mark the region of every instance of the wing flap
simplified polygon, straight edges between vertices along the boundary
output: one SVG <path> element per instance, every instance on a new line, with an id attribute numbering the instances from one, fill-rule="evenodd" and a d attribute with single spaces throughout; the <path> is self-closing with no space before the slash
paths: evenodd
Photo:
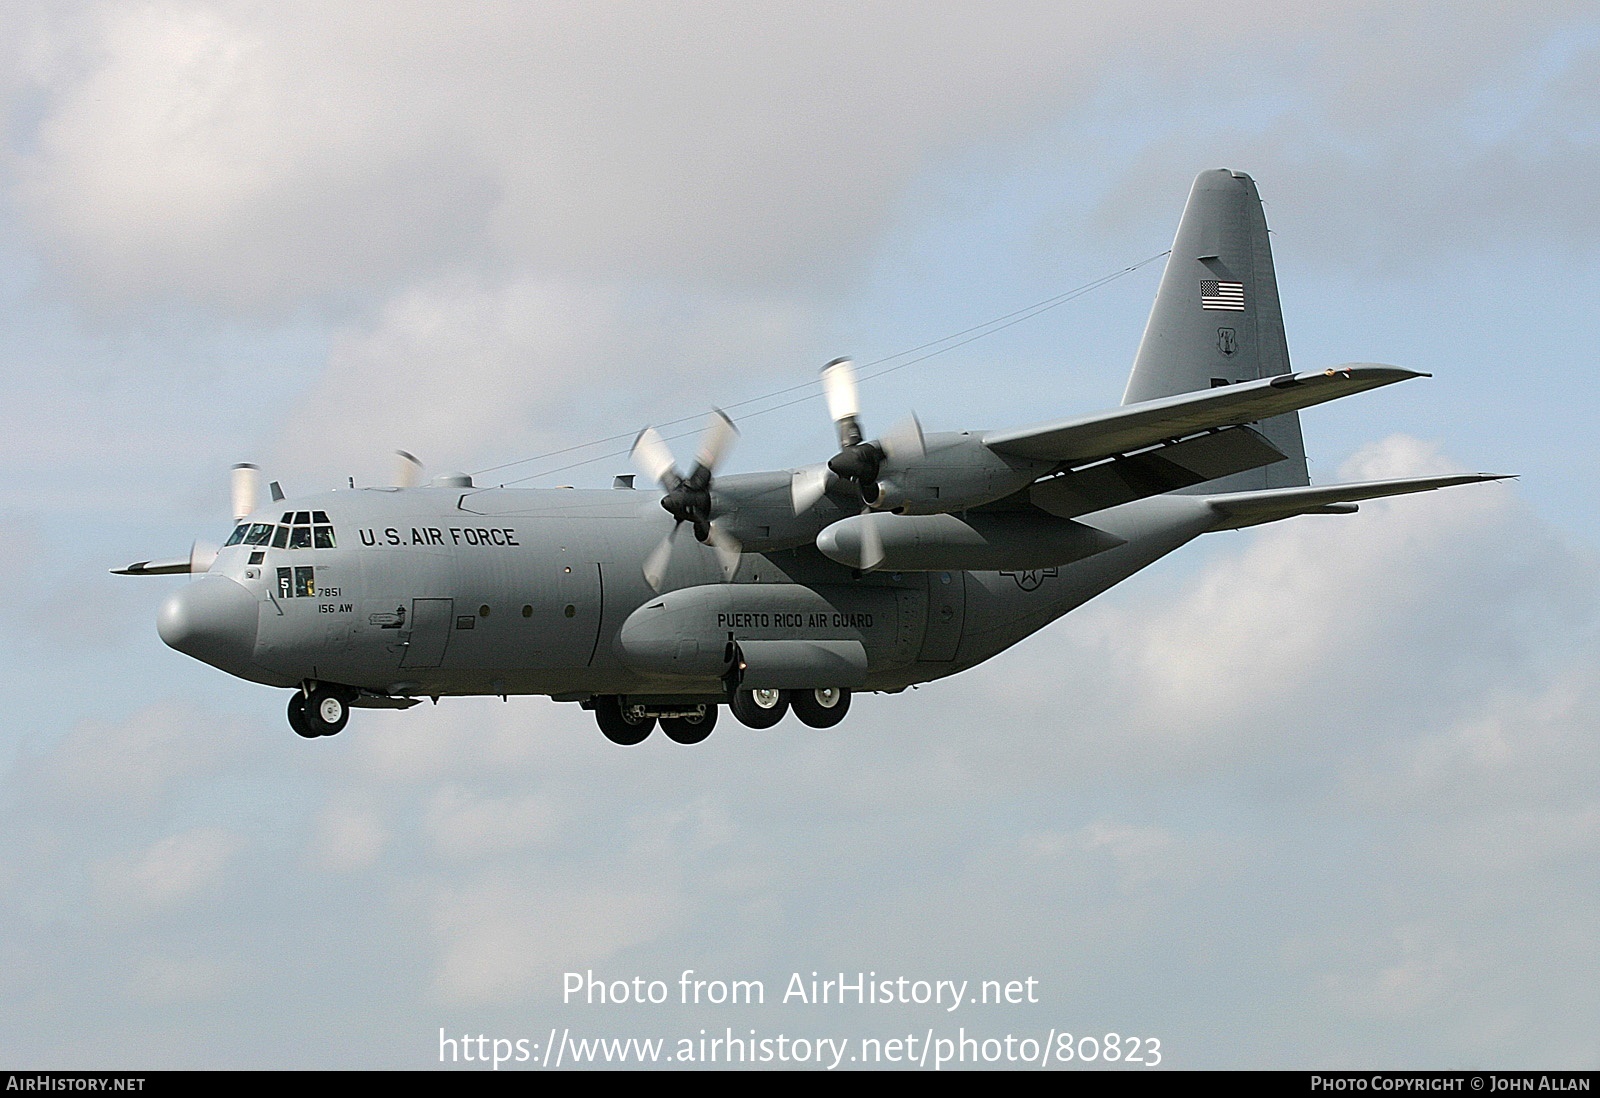
<path id="1" fill-rule="evenodd" d="M 1036 506 L 1057 517 L 1069 519 L 1150 496 L 1186 488 L 1226 476 L 1280 462 L 1286 456 L 1257 431 L 1241 426 L 1209 432 L 1177 442 L 1114 458 L 1033 483 L 1028 498 Z"/>
<path id="2" fill-rule="evenodd" d="M 985 435 L 983 442 L 996 452 L 1034 460 L 1079 463 L 1124 454 L 1162 442 L 1213 429 L 1251 423 L 1360 392 L 1427 374 L 1381 364 L 1349 364 L 1324 371 L 1282 375 L 1137 403 L 1093 415 Z"/>

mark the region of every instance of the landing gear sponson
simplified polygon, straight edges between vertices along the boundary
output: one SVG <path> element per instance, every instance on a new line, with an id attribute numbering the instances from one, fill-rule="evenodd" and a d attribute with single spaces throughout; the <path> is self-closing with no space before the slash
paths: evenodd
<path id="1" fill-rule="evenodd" d="M 614 695 L 600 695 L 583 704 L 593 710 L 600 731 L 615 744 L 629 746 L 643 742 L 658 724 L 672 741 L 686 745 L 700 743 L 709 736 L 717 720 L 717 703 L 673 703 L 649 704 Z M 843 720 L 850 706 L 851 691 L 843 687 L 797 690 L 760 689 L 735 691 L 728 704 L 733 716 L 747 727 L 758 729 L 774 727 L 789 711 L 812 728 L 831 728 Z"/>

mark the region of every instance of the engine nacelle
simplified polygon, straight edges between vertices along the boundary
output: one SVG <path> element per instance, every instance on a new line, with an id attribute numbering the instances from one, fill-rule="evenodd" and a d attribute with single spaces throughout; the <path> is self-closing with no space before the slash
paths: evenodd
<path id="1" fill-rule="evenodd" d="M 875 510 L 904 514 L 925 515 L 958 512 L 1002 498 L 1023 488 L 1056 468 L 1056 463 L 998 454 L 983 444 L 980 433 L 932 433 L 925 437 L 926 455 L 910 461 L 886 463 L 879 480 L 880 496 L 872 503 Z"/>
<path id="2" fill-rule="evenodd" d="M 968 571 L 1031 570 L 1066 564 L 1124 544 L 1123 540 L 1098 528 L 1034 511 L 912 516 L 869 514 L 848 517 L 825 528 L 818 537 L 815 545 L 826 557 L 853 568 L 862 569 L 867 556 L 868 524 L 872 525 L 884 555 L 873 567 L 880 571 Z"/>

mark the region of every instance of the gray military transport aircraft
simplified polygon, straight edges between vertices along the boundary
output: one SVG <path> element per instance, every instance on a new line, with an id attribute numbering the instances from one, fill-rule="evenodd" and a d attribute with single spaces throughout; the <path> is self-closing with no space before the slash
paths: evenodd
<path id="1" fill-rule="evenodd" d="M 288 724 L 308 739 L 341 732 L 352 708 L 408 708 L 427 696 L 541 694 L 592 710 L 603 734 L 620 745 L 642 742 L 657 724 L 679 744 L 705 740 L 724 702 L 745 726 L 769 728 L 790 711 L 809 727 L 832 727 L 845 716 L 853 691 L 896 692 L 982 663 L 1199 535 L 1310 514 L 1350 514 L 1358 501 L 1500 478 L 1486 474 L 1310 486 L 1297 410 L 1424 374 L 1361 363 L 1302 373 L 1291 372 L 1264 212 L 1251 177 L 1217 169 L 1195 179 L 1120 408 L 1016 429 L 923 433 L 915 419 L 874 440 L 863 433 L 851 364 L 831 362 L 821 377 L 840 450 L 823 464 L 771 472 L 715 476 L 735 429 L 717 412 L 686 475 L 653 428 L 638 436 L 633 461 L 663 492 L 639 491 L 623 476 L 608 490 L 478 488 L 467 475 L 441 475 L 422 487 L 409 454 L 399 486 L 340 490 L 290 501 L 273 482 L 270 503 L 260 507 L 256 467 L 234 467 L 235 528 L 220 551 L 197 542 L 187 559 L 134 563 L 117 574 L 204 573 L 165 600 L 157 627 L 168 646 L 244 679 L 291 690 Z"/>

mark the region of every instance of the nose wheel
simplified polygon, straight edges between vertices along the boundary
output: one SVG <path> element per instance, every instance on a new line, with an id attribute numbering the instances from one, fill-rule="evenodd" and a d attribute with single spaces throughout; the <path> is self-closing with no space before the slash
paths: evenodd
<path id="1" fill-rule="evenodd" d="M 313 689 L 309 697 L 302 691 L 296 691 L 289 699 L 287 711 L 288 723 L 297 734 L 308 739 L 334 735 L 343 730 L 349 720 L 349 707 L 347 699 L 341 694 L 324 686 L 319 686 Z"/>

